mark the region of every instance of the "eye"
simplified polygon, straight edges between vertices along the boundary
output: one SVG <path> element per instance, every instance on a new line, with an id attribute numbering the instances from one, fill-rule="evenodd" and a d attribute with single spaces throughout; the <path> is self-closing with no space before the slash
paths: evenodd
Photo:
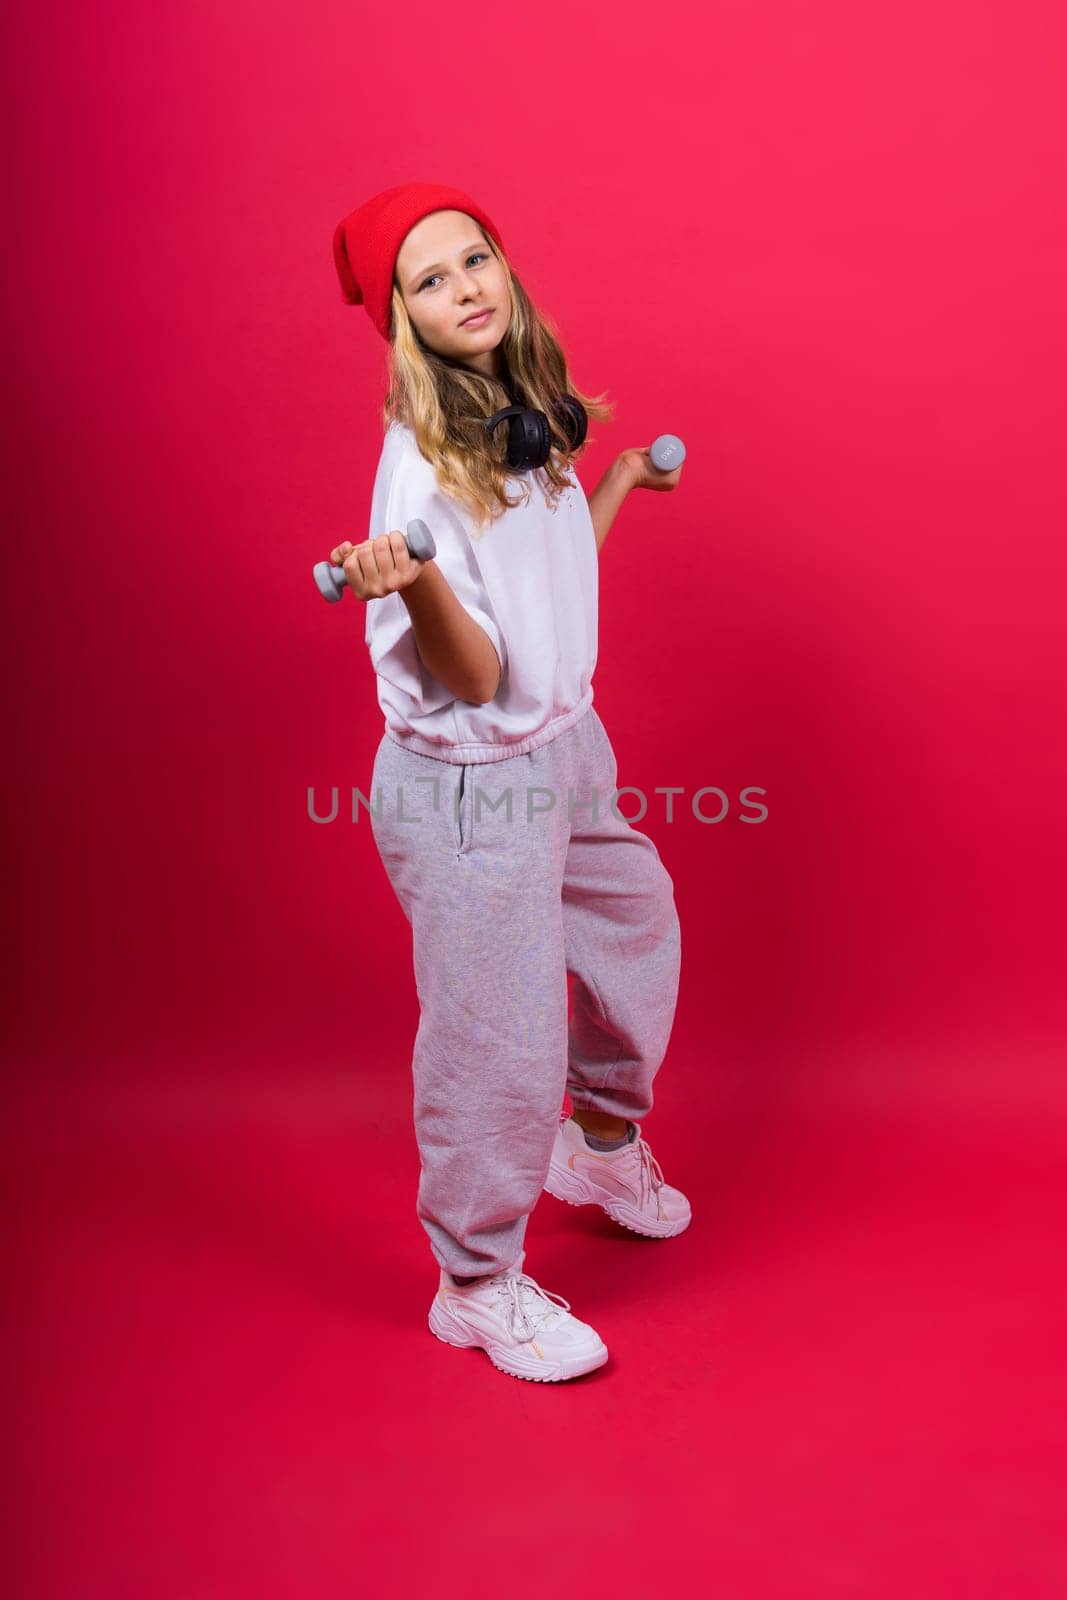
<path id="1" fill-rule="evenodd" d="M 467 258 L 468 264 L 472 261 L 484 261 L 489 258 L 485 253 L 477 252 Z M 418 293 L 435 279 L 440 274 L 432 274 L 419 286 Z"/>

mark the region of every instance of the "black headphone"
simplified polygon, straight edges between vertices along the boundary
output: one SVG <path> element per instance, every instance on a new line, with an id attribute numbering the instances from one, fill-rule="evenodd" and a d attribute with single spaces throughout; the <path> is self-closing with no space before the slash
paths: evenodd
<path id="1" fill-rule="evenodd" d="M 484 420 L 484 426 L 491 435 L 500 422 L 509 419 L 507 454 L 508 463 L 514 472 L 521 473 L 542 467 L 547 463 L 551 451 L 552 431 L 545 412 L 513 404 Z M 571 449 L 579 448 L 586 438 L 588 423 L 587 413 L 579 400 L 567 393 L 554 408 L 556 420 Z"/>

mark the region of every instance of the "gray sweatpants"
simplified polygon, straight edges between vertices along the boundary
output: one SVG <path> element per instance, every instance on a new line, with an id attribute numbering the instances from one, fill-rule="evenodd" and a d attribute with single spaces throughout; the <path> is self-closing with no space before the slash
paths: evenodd
<path id="1" fill-rule="evenodd" d="M 528 1216 L 542 1191 L 566 1087 L 574 1104 L 639 1122 L 653 1106 L 652 1082 L 666 1050 L 676 1007 L 680 965 L 680 929 L 671 879 L 654 844 L 611 807 L 618 767 L 605 727 L 593 705 L 561 735 L 525 755 L 462 766 L 412 752 L 383 733 L 372 775 L 371 825 L 382 862 L 412 930 L 414 973 L 421 1012 L 413 1052 L 415 1130 L 421 1169 L 416 1208 L 438 1264 L 458 1276 L 507 1269 L 523 1248 Z M 574 975 L 574 1016 L 568 1020 L 567 972 Z"/>

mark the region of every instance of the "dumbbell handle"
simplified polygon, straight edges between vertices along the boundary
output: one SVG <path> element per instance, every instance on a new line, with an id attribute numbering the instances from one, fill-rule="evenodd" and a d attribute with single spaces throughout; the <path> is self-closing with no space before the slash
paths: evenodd
<path id="1" fill-rule="evenodd" d="M 335 603 L 341 600 L 348 586 L 346 575 L 343 567 L 322 560 L 313 567 L 313 575 L 319 591 L 328 602 Z M 407 524 L 405 543 L 409 553 L 415 560 L 430 561 L 436 554 L 435 542 L 425 522 L 417 518 Z"/>

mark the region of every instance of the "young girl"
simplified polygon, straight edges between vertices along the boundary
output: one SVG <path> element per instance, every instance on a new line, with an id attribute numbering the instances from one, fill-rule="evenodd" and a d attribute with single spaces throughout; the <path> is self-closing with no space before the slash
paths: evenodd
<path id="1" fill-rule="evenodd" d="M 677 1235 L 690 1223 L 690 1204 L 664 1177 L 640 1131 L 674 1020 L 681 938 L 671 880 L 653 843 L 613 809 L 618 764 L 594 704 L 599 550 L 630 487 L 674 488 L 681 472 L 659 473 L 644 449 L 623 452 L 588 502 L 571 468 L 585 439 L 587 417 L 606 418 L 612 408 L 575 392 L 560 345 L 507 263 L 498 228 L 466 193 L 437 185 L 407 184 L 376 195 L 337 225 L 333 253 L 346 303 L 362 304 L 388 345 L 389 389 L 367 541 L 331 552 L 366 611 L 366 636 L 386 725 L 372 771 L 372 828 L 383 865 L 411 927 L 420 1018 L 413 1053 L 415 1129 L 421 1169 L 416 1208 L 441 1273 L 428 1325 L 446 1343 L 484 1349 L 497 1368 L 520 1377 L 561 1381 L 600 1366 L 609 1354 L 599 1335 L 523 1269 L 528 1216 L 543 1188 L 572 1204 L 596 1203 L 623 1226 L 654 1238 Z M 420 563 L 403 538 L 413 518 L 426 522 L 437 554 Z M 567 973 L 575 978 L 574 1017 L 569 1023 Z M 565 1089 L 574 1115 L 560 1119 Z"/>

